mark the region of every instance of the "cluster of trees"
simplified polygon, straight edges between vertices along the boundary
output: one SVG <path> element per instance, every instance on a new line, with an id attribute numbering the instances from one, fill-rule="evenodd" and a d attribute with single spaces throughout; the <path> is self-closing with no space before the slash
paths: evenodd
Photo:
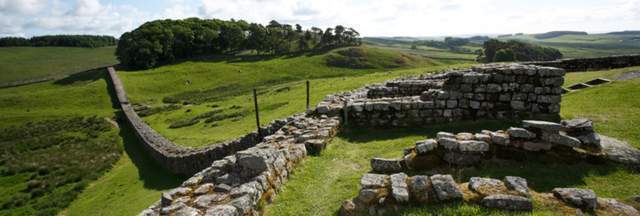
<path id="1" fill-rule="evenodd" d="M 328 28 L 324 30 L 314 27 L 305 31 L 298 23 L 294 26 L 286 24 L 281 24 L 276 21 L 272 21 L 266 26 L 241 20 L 226 20 L 189 18 L 182 20 L 158 20 L 145 23 L 133 31 L 124 33 L 119 39 L 116 54 L 122 65 L 137 68 L 149 68 L 162 63 L 169 63 L 179 59 L 205 55 L 226 54 L 235 54 L 239 52 L 249 50 L 254 51 L 258 54 L 288 54 L 288 53 L 357 45 L 361 44 L 359 34 L 356 30 L 339 25 L 334 28 Z"/>
<path id="2" fill-rule="evenodd" d="M 559 59 L 563 57 L 562 53 L 558 50 L 553 48 L 539 46 L 514 40 L 504 42 L 496 39 L 487 40 L 483 45 L 483 52 L 478 57 L 478 61 L 485 62 L 495 62 L 518 61 L 547 61 Z"/>
<path id="3" fill-rule="evenodd" d="M 0 47 L 17 46 L 55 46 L 78 47 L 97 47 L 112 46 L 116 45 L 117 40 L 112 36 L 84 35 L 47 35 L 43 36 L 38 36 L 27 39 L 22 37 L 8 37 L 0 38 Z"/>
<path id="4" fill-rule="evenodd" d="M 414 49 L 419 45 L 427 46 L 441 49 L 445 49 L 450 50 L 455 52 L 466 53 L 473 53 L 473 51 L 466 48 L 460 47 L 470 43 L 470 40 L 466 38 L 452 37 L 445 37 L 444 41 L 428 40 L 422 40 L 414 41 L 412 45 Z"/>

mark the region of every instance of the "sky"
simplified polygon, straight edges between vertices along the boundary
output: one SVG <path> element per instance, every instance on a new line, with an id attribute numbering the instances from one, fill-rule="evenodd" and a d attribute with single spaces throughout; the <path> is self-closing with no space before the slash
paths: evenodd
<path id="1" fill-rule="evenodd" d="M 640 0 L 139 0 L 135 1 L 115 0 L 0 0 L 0 36 L 18 36 L 27 37 L 48 34 L 94 34 L 119 36 L 123 33 L 134 29 L 145 22 L 160 19 L 179 19 L 191 17 L 229 19 L 233 18 L 265 24 L 272 20 L 290 24 L 301 24 L 305 29 L 314 26 L 324 28 L 340 24 L 357 30 L 364 36 L 444 36 L 517 33 L 538 33 L 556 30 L 572 30 L 596 33 L 625 30 L 640 30 Z"/>

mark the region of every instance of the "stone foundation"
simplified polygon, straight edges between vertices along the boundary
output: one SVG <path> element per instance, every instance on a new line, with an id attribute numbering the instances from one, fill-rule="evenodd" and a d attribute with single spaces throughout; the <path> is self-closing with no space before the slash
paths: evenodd
<path id="1" fill-rule="evenodd" d="M 555 117 L 559 112 L 565 71 L 561 69 L 517 64 L 492 64 L 478 66 L 468 70 L 459 70 L 436 74 L 393 80 L 383 84 L 373 85 L 351 92 L 333 95 L 329 96 L 317 106 L 316 112 L 322 114 L 346 116 L 347 123 L 368 126 L 405 126 L 479 119 L 501 119 Z"/>
<path id="2" fill-rule="evenodd" d="M 320 117 L 309 117 L 299 116 L 272 135 L 265 137 L 263 141 L 255 146 L 213 162 L 211 166 L 199 172 L 182 184 L 182 186 L 162 194 L 161 200 L 141 213 L 141 215 L 223 215 L 227 216 L 248 215 L 260 215 L 258 209 L 259 203 L 269 203 L 288 179 L 289 175 L 298 163 L 304 159 L 309 152 L 320 153 L 336 134 L 340 123 L 338 118 Z"/>
<path id="3" fill-rule="evenodd" d="M 394 212 L 405 206 L 417 206 L 429 204 L 459 202 L 478 204 L 483 207 L 492 209 L 527 212 L 532 211 L 534 207 L 534 201 L 554 206 L 556 212 L 561 214 L 580 215 L 586 212 L 598 215 L 626 215 L 631 216 L 640 214 L 636 209 L 614 199 L 600 198 L 591 190 L 574 188 L 554 188 L 551 193 L 539 193 L 529 189 L 527 180 L 523 178 L 514 176 L 506 176 L 503 180 L 478 177 L 471 177 L 467 183 L 457 183 L 451 175 L 443 175 L 437 174 L 429 176 L 424 175 L 408 176 L 404 173 L 397 173 L 389 175 L 367 173 L 360 180 L 360 190 L 357 197 L 343 202 L 339 212 L 340 216 L 363 215 L 382 215 L 388 212 Z"/>

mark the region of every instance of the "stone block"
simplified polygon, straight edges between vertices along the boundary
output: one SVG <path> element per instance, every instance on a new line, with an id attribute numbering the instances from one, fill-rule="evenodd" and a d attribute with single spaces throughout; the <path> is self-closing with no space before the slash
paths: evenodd
<path id="1" fill-rule="evenodd" d="M 523 120 L 521 125 L 525 128 L 530 129 L 537 129 L 549 132 L 557 132 L 561 130 L 562 129 L 562 125 L 553 122 L 534 120 Z"/>
<path id="2" fill-rule="evenodd" d="M 529 196 L 528 184 L 526 179 L 521 177 L 513 176 L 505 176 L 504 181 L 506 187 L 510 190 L 516 191 L 519 195 L 524 196 Z"/>
<path id="3" fill-rule="evenodd" d="M 371 162 L 371 167 L 374 172 L 379 173 L 395 173 L 404 171 L 403 162 L 403 160 L 393 159 L 372 158 L 370 164 Z"/>
<path id="4" fill-rule="evenodd" d="M 536 134 L 525 129 L 524 128 L 510 127 L 507 131 L 510 137 L 514 138 L 527 139 L 532 139 L 536 138 Z"/>
<path id="5" fill-rule="evenodd" d="M 387 175 L 370 173 L 366 173 L 361 177 L 360 184 L 361 188 L 365 189 L 369 189 L 384 188 L 387 186 L 389 177 Z"/>
<path id="6" fill-rule="evenodd" d="M 459 149 L 458 142 L 455 138 L 454 138 L 443 137 L 438 139 L 438 145 L 447 150 L 451 150 L 450 151 Z"/>
<path id="7" fill-rule="evenodd" d="M 480 202 L 482 206 L 489 208 L 504 210 L 519 211 L 533 211 L 533 205 L 532 201 L 528 198 L 517 196 L 501 194 L 496 194 L 498 195 L 493 195 L 485 197 Z"/>
<path id="8" fill-rule="evenodd" d="M 567 188 L 554 188 L 552 191 L 554 196 L 568 204 L 575 207 L 580 208 L 584 210 L 591 211 L 595 210 L 597 203 L 597 197 L 594 191 L 589 189 Z"/>
<path id="9" fill-rule="evenodd" d="M 391 183 L 391 189 L 392 195 L 396 201 L 396 202 L 401 203 L 405 203 L 409 201 L 409 195 L 408 186 L 406 182 L 408 177 L 405 173 L 398 173 L 390 175 Z"/>
<path id="10" fill-rule="evenodd" d="M 434 139 L 426 139 L 428 140 L 420 141 L 416 142 L 416 146 L 415 148 L 418 155 L 423 155 L 427 153 L 436 149 L 438 144 L 436 140 Z"/>
<path id="11" fill-rule="evenodd" d="M 437 174 L 430 177 L 431 182 L 435 192 L 437 199 L 441 201 L 455 201 L 462 200 L 463 196 L 462 191 L 458 187 L 457 183 L 456 183 L 451 175 L 441 175 Z"/>
<path id="12" fill-rule="evenodd" d="M 465 140 L 463 141 L 459 141 L 459 150 L 462 152 L 488 152 L 490 147 L 489 144 L 483 141 L 471 140 Z"/>

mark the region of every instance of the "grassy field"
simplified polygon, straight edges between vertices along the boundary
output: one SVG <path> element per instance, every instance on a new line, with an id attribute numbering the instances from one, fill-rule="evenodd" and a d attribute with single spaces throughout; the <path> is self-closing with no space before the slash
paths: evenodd
<path id="1" fill-rule="evenodd" d="M 115 142 L 125 152 L 110 170 L 96 180 L 88 184 L 84 190 L 64 213 L 67 215 L 135 215 L 142 209 L 154 202 L 162 191 L 179 185 L 183 178 L 169 174 L 153 161 L 139 145 L 128 128 L 124 127 L 119 129 L 115 128 L 110 131 L 106 135 L 113 137 Z M 105 71 L 94 71 L 76 75 L 60 80 L 4 89 L 0 89 L 0 119 L 0 128 L 23 124 L 29 122 L 47 120 L 68 119 L 74 117 L 91 116 L 95 115 L 100 118 L 114 118 L 117 114 L 116 109 L 109 94 Z M 1 178 L 2 185 L 12 185 L 6 189 L 20 191 L 27 187 L 23 180 L 28 179 L 29 175 L 10 178 Z M 4 193 L 4 186 L 0 194 L 0 200 L 7 198 L 14 192 Z M 0 213 L 0 215 L 7 215 L 21 214 L 17 211 Z"/>
<path id="2" fill-rule="evenodd" d="M 559 49 L 563 54 L 565 58 L 593 57 L 614 55 L 629 54 L 640 54 L 640 35 L 620 35 L 598 34 L 591 34 L 589 35 L 563 35 L 559 37 L 544 39 L 537 39 L 532 36 L 534 35 L 524 35 L 501 38 L 501 40 L 508 40 L 512 39 L 524 41 L 552 47 Z"/>
<path id="3" fill-rule="evenodd" d="M 184 146 L 202 146 L 240 136 L 254 130 L 253 106 L 251 88 L 258 87 L 261 118 L 262 124 L 296 113 L 304 112 L 305 106 L 305 79 L 311 79 L 311 104 L 317 103 L 327 94 L 356 88 L 372 82 L 379 82 L 397 76 L 421 73 L 430 70 L 441 70 L 450 65 L 426 58 L 404 55 L 399 52 L 365 47 L 366 61 L 387 63 L 368 69 L 356 69 L 326 66 L 325 57 L 337 54 L 333 52 L 327 54 L 311 56 L 286 57 L 260 61 L 250 61 L 186 62 L 145 71 L 131 72 L 119 72 L 132 101 L 157 107 L 163 106 L 162 98 L 171 98 L 172 101 L 188 101 L 192 103 L 179 109 L 148 116 L 144 118 L 153 128 L 172 141 Z M 379 73 L 390 69 L 389 65 L 394 65 L 397 58 L 409 58 L 413 60 L 399 67 L 391 67 L 397 69 L 416 67 L 426 67 L 430 69 L 407 70 Z M 195 118 L 198 123 L 186 127 L 170 128 L 177 122 L 187 122 Z"/>
<path id="4" fill-rule="evenodd" d="M 402 156 L 402 148 L 414 145 L 415 141 L 434 136 L 437 131 L 449 131 L 454 132 L 504 128 L 510 125 L 518 125 L 518 122 L 504 122 L 483 121 L 431 126 L 423 128 L 380 130 L 351 129 L 342 133 L 332 142 L 321 156 L 308 158 L 293 174 L 281 193 L 276 198 L 273 204 L 267 206 L 265 210 L 268 215 L 333 215 L 339 209 L 341 201 L 355 197 L 359 189 L 358 182 L 362 174 L 370 170 L 369 161 L 372 157 L 382 157 L 393 158 Z M 585 163 L 569 164 L 547 164 L 537 161 L 529 162 L 495 162 L 485 163 L 478 168 L 465 169 L 454 172 L 454 176 L 459 180 L 467 181 L 470 176 L 481 176 L 499 178 L 509 175 L 517 175 L 527 178 L 532 189 L 543 192 L 549 191 L 554 187 L 578 187 L 594 189 L 599 196 L 625 199 L 632 195 L 640 193 L 640 188 L 634 182 L 640 181 L 640 176 L 622 167 L 611 164 L 603 164 L 597 165 Z M 617 81 L 611 84 L 567 94 L 563 98 L 561 114 L 563 118 L 587 117 L 595 121 L 596 130 L 603 134 L 622 139 L 640 148 L 640 98 L 634 96 L 640 89 L 640 79 L 624 81 Z M 411 208 L 396 214 L 400 215 L 452 215 L 505 214 L 500 212 L 488 212 L 472 205 L 461 206 L 435 206 Z M 595 74 L 602 76 L 614 76 L 622 71 L 626 71 L 634 69 L 621 69 L 609 71 L 582 73 L 572 73 L 567 75 L 568 82 L 588 79 Z M 554 214 L 552 209 L 546 206 L 536 205 L 535 215 L 545 215 Z"/>
<path id="5" fill-rule="evenodd" d="M 0 47 L 0 86 L 10 83 L 17 83 L 30 80 L 37 80 L 49 78 L 58 78 L 73 73 L 84 71 L 102 66 L 117 64 L 116 56 L 114 55 L 115 47 L 92 48 L 57 47 Z"/>

